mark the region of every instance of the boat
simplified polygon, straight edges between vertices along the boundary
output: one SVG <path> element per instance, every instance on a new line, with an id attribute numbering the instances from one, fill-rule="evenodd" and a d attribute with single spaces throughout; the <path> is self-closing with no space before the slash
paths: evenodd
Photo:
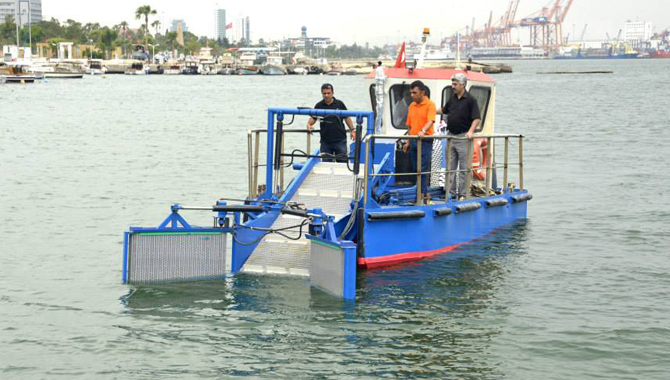
<path id="1" fill-rule="evenodd" d="M 518 134 L 495 134 L 496 83 L 483 72 L 398 66 L 384 67 L 367 75 L 360 89 L 370 96 L 370 110 L 328 110 L 305 108 L 268 108 L 266 128 L 250 129 L 247 134 L 248 194 L 244 199 L 221 198 L 206 206 L 172 205 L 166 218 L 157 227 L 131 227 L 124 234 L 122 280 L 133 284 L 226 277 L 226 248 L 231 245 L 230 272 L 306 277 L 312 286 L 344 300 L 356 300 L 357 271 L 385 268 L 390 276 L 395 266 L 448 253 L 463 245 L 527 217 L 527 202 L 533 197 L 524 186 L 523 165 L 523 136 Z M 406 114 L 410 101 L 409 89 L 411 81 L 422 80 L 428 88 L 428 95 L 437 104 L 444 104 L 451 93 L 451 77 L 458 72 L 467 75 L 469 93 L 480 102 L 482 121 L 474 140 L 468 140 L 474 157 L 467 169 L 467 198 L 456 200 L 449 195 L 452 171 L 447 170 L 449 146 L 455 137 L 439 133 L 431 137 L 434 151 L 427 199 L 421 193 L 422 173 L 406 170 L 409 158 L 398 144 L 398 140 L 427 138 L 406 135 L 405 118 L 397 116 Z M 310 148 L 309 135 L 297 118 L 351 117 L 356 125 L 356 137 L 344 162 L 330 162 L 316 150 Z M 194 226 L 185 219 L 183 212 L 213 213 L 214 223 L 209 226 Z M 305 137 L 306 149 L 284 149 L 284 138 L 289 135 Z M 519 151 L 514 160 L 508 158 L 512 144 Z M 266 148 L 263 162 L 259 161 L 261 139 Z M 296 170 L 292 181 L 284 171 Z"/>
<path id="2" fill-rule="evenodd" d="M 115 59 L 111 60 L 103 61 L 103 64 L 106 69 L 106 74 L 124 74 L 132 64 L 132 61 L 123 60 L 119 59 Z"/>
<path id="3" fill-rule="evenodd" d="M 294 67 L 289 70 L 289 71 L 291 74 L 302 75 L 307 75 L 309 70 L 307 68 L 300 66 L 294 66 Z"/>
<path id="4" fill-rule="evenodd" d="M 182 72 L 180 72 L 184 75 L 199 75 L 199 63 L 200 62 L 191 60 L 185 62 L 182 68 Z"/>
<path id="5" fill-rule="evenodd" d="M 235 70 L 233 68 L 229 67 L 223 67 L 216 73 L 219 75 L 230 75 L 234 74 Z"/>
<path id="6" fill-rule="evenodd" d="M 201 61 L 199 68 L 199 71 L 200 75 L 217 75 L 220 69 L 214 60 L 211 60 L 207 61 Z"/>
<path id="7" fill-rule="evenodd" d="M 163 71 L 163 75 L 177 75 L 181 74 L 182 70 L 181 68 L 178 64 L 174 63 L 171 63 L 166 66 L 165 67 Z"/>
<path id="8" fill-rule="evenodd" d="M 161 64 L 149 64 L 148 67 L 148 74 L 153 75 L 159 75 L 164 74 L 164 66 Z"/>
<path id="9" fill-rule="evenodd" d="M 30 66 L 28 66 L 28 71 L 37 75 L 41 75 L 45 78 L 52 79 L 79 79 L 83 78 L 85 72 L 81 68 L 79 65 L 72 62 L 58 62 L 52 63 L 44 61 L 45 62 L 32 62 Z"/>
<path id="10" fill-rule="evenodd" d="M 247 66 L 243 67 L 240 67 L 236 69 L 236 75 L 255 75 L 259 74 L 259 69 L 255 66 Z"/>
<path id="11" fill-rule="evenodd" d="M 140 61 L 134 61 L 130 66 L 125 69 L 124 74 L 129 75 L 148 75 L 149 73 L 149 66 Z"/>
<path id="12" fill-rule="evenodd" d="M 21 63 L 12 63 L 8 64 L 4 62 L 0 62 L 0 79 L 5 83 L 12 84 L 16 83 L 20 84 L 29 83 L 33 83 L 37 80 L 43 79 L 44 78 L 43 74 L 39 73 L 34 73 L 29 71 L 29 65 Z"/>
<path id="13" fill-rule="evenodd" d="M 103 65 L 103 61 L 100 59 L 92 59 L 88 61 L 88 64 L 85 70 L 87 74 L 94 75 L 100 75 L 105 74 L 107 70 L 105 66 Z"/>
<path id="14" fill-rule="evenodd" d="M 261 73 L 264 75 L 287 75 L 287 73 L 286 69 L 281 66 L 273 64 L 266 64 L 261 67 Z"/>
<path id="15" fill-rule="evenodd" d="M 511 46 L 507 47 L 503 46 L 504 47 L 476 47 L 471 49 L 469 54 L 472 59 L 480 60 L 493 59 L 519 59 L 523 60 L 540 59 L 546 58 L 546 54 L 543 49 L 525 46 Z"/>
<path id="16" fill-rule="evenodd" d="M 657 50 L 655 51 L 649 52 L 649 58 L 653 58 L 657 59 L 659 58 L 663 58 L 667 59 L 670 58 L 670 51 Z"/>

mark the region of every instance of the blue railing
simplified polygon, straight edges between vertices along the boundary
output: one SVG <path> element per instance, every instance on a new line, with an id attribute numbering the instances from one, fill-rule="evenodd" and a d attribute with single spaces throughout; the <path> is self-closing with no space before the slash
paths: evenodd
<path id="1" fill-rule="evenodd" d="M 267 131 L 266 179 L 266 187 L 265 191 L 261 196 L 262 198 L 269 199 L 273 197 L 274 181 L 277 180 L 275 173 L 279 169 L 278 166 L 282 135 L 284 118 L 288 115 L 298 115 L 318 117 L 337 116 L 342 118 L 351 117 L 355 118 L 356 126 L 362 126 L 365 120 L 367 121 L 366 130 L 366 135 L 374 133 L 374 113 L 370 111 L 340 110 L 333 110 L 302 108 L 268 108 Z M 360 131 L 357 132 L 355 151 L 355 156 L 360 157 L 361 145 L 361 141 L 362 137 Z M 278 150 L 274 149 L 276 145 Z"/>

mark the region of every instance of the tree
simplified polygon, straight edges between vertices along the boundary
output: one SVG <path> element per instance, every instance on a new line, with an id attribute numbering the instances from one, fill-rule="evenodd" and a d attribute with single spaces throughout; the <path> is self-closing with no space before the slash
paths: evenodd
<path id="1" fill-rule="evenodd" d="M 100 36 L 100 40 L 98 44 L 98 48 L 102 51 L 104 56 L 107 57 L 107 53 L 113 49 L 115 41 L 117 37 L 117 33 L 107 27 L 102 29 Z"/>
<path id="2" fill-rule="evenodd" d="M 135 13 L 136 19 L 140 20 L 143 16 L 145 20 L 145 26 L 144 24 L 145 30 L 148 32 L 145 34 L 148 34 L 149 28 L 149 15 L 153 15 L 157 14 L 157 10 L 150 8 L 152 7 L 148 5 L 145 5 L 138 7 Z M 145 52 L 147 49 L 147 42 L 145 37 Z"/>
<path id="3" fill-rule="evenodd" d="M 6 17 L 4 21 L 0 26 L 0 45 L 12 45 L 16 43 L 16 26 L 13 18 L 11 15 Z"/>
<path id="4" fill-rule="evenodd" d="M 177 33 L 175 32 L 166 32 L 165 39 L 165 43 L 170 49 L 172 52 L 173 57 L 174 55 L 174 46 L 176 42 L 177 38 Z"/>
<path id="5" fill-rule="evenodd" d="M 152 22 L 151 26 L 155 28 L 156 32 L 155 31 L 155 35 L 157 35 L 159 34 L 159 30 L 160 22 L 159 20 L 154 20 L 156 21 Z"/>

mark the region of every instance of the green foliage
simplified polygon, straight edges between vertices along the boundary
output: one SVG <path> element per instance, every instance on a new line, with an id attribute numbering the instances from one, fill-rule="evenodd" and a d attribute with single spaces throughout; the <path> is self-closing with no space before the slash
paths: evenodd
<path id="1" fill-rule="evenodd" d="M 341 58 L 348 59 L 371 58 L 375 58 L 382 54 L 383 50 L 379 47 L 375 47 L 371 48 L 360 46 L 355 43 L 352 46 L 344 45 L 339 48 L 332 46 L 328 47 L 325 51 L 325 56 L 328 58 Z"/>
<path id="2" fill-rule="evenodd" d="M 3 23 L 0 26 L 0 45 L 11 45 L 16 44 L 16 26 L 12 16 L 7 16 Z"/>

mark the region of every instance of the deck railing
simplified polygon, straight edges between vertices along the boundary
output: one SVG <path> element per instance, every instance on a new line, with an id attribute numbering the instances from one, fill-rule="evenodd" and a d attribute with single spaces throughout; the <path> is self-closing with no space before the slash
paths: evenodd
<path id="1" fill-rule="evenodd" d="M 446 135 L 418 136 L 389 136 L 369 135 L 362 140 L 365 148 L 364 158 L 365 165 L 364 192 L 364 205 L 367 205 L 368 201 L 371 196 L 369 184 L 375 177 L 390 176 L 396 177 L 410 175 L 406 173 L 383 173 L 375 174 L 371 172 L 370 160 L 371 146 L 377 140 L 399 140 L 442 141 L 441 147 L 443 150 L 446 163 L 445 167 L 438 170 L 422 171 L 422 143 L 417 143 L 416 174 L 416 204 L 423 205 L 424 199 L 421 191 L 422 185 L 422 175 L 429 174 L 444 175 L 444 199 L 446 203 L 450 200 L 451 174 L 465 172 L 465 197 L 470 199 L 474 172 L 473 164 L 474 144 L 476 139 L 485 139 L 487 144 L 486 157 L 480 157 L 480 163 L 485 162 L 484 194 L 488 196 L 493 188 L 493 171 L 498 168 L 503 168 L 503 180 L 501 189 L 504 194 L 511 191 L 512 187 L 509 181 L 509 166 L 518 166 L 518 188 L 523 189 L 524 184 L 523 169 L 523 135 L 502 134 L 500 135 L 478 135 L 471 139 Z M 456 170 L 451 170 L 451 149 L 454 141 L 468 141 L 467 148 L 467 168 L 460 168 Z M 514 164 L 509 161 L 511 139 L 518 142 L 518 159 Z M 497 163 L 495 153 L 498 140 L 504 140 L 503 159 L 502 165 Z"/>
<path id="2" fill-rule="evenodd" d="M 248 161 L 248 192 L 249 198 L 256 198 L 261 192 L 259 188 L 259 168 L 268 166 L 260 162 L 261 156 L 261 135 L 268 132 L 266 129 L 253 129 L 247 131 Z M 305 136 L 305 154 L 310 156 L 312 147 L 312 138 L 314 133 L 319 133 L 319 129 L 315 129 L 310 132 L 304 129 L 282 129 L 282 134 L 280 152 L 280 163 L 278 184 L 281 191 L 285 189 L 285 170 L 286 166 L 285 155 L 286 140 L 285 138 L 286 134 L 301 134 Z M 261 184 L 264 186 L 267 184 Z"/>
<path id="3" fill-rule="evenodd" d="M 320 130 L 307 131 L 304 127 L 293 129 L 286 129 L 285 126 L 291 125 L 295 120 L 295 116 L 308 116 L 316 118 L 333 116 L 343 118 L 351 117 L 356 125 L 357 135 L 356 152 L 360 153 L 361 139 L 364 133 L 370 134 L 374 129 L 374 112 L 364 111 L 332 110 L 301 108 L 294 109 L 284 108 L 269 108 L 268 112 L 267 129 L 257 129 L 249 130 L 247 134 L 248 156 L 248 188 L 249 198 L 264 197 L 270 198 L 274 195 L 281 195 L 285 189 L 285 177 L 286 157 L 291 156 L 291 158 L 299 157 L 312 158 L 312 134 Z M 285 134 L 305 134 L 305 151 L 298 155 L 294 149 L 290 154 L 285 154 Z M 261 146 L 260 142 L 262 133 L 266 133 L 266 149 L 265 164 L 261 164 Z M 266 167 L 266 176 L 265 187 L 259 184 L 259 167 Z M 285 116 L 291 116 L 291 120 L 285 124 Z M 358 172 L 358 167 L 354 164 L 354 171 Z"/>

